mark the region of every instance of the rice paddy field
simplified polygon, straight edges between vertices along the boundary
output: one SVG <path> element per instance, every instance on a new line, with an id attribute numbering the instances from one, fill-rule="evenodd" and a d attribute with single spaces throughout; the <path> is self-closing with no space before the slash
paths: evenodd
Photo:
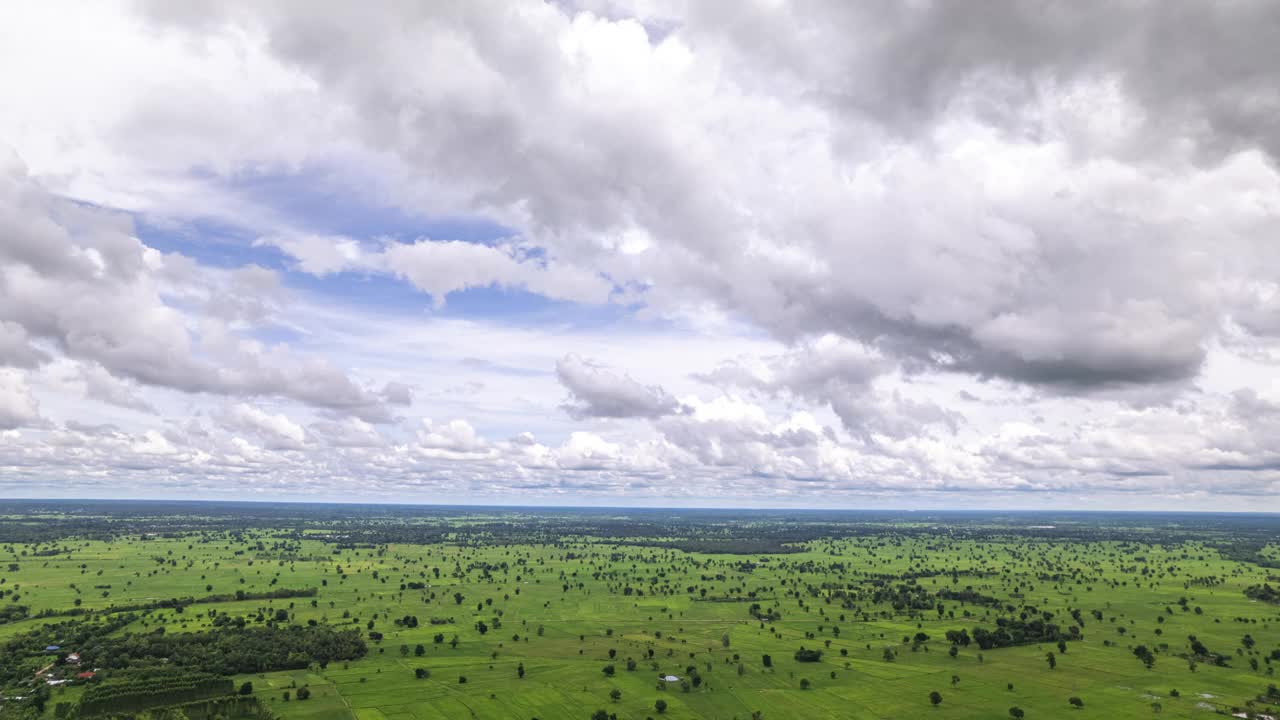
<path id="1" fill-rule="evenodd" d="M 304 720 L 439 720 L 459 718 L 992 718 L 1265 716 L 1277 710 L 1274 667 L 1280 664 L 1280 605 L 1261 588 L 1280 588 L 1273 518 L 1259 515 L 1237 533 L 1228 522 L 1188 529 L 1142 516 L 1101 522 L 1039 517 L 989 524 L 979 518 L 884 519 L 812 523 L 782 539 L 773 525 L 795 519 L 761 517 L 639 521 L 596 512 L 586 521 L 567 510 L 532 516 L 463 509 L 447 516 L 282 520 L 149 513 L 147 520 L 35 513 L 34 508 L 8 514 L 0 557 L 0 607 L 12 607 L 0 628 L 0 666 L 8 679 L 0 716 L 64 718 L 87 714 L 79 700 L 123 677 L 197 666 L 188 658 L 109 654 L 119 638 L 216 634 L 232 628 L 330 628 L 358 635 L 365 648 L 357 658 L 294 661 L 292 668 L 233 674 L 232 686 L 257 699 L 256 714 Z M 79 647 L 46 650 L 40 627 L 100 623 L 120 620 Z M 68 662 L 68 653 L 90 653 L 98 666 Z M 126 714 L 164 716 L 159 703 Z M 37 710 L 30 699 L 43 684 L 49 697 Z"/>

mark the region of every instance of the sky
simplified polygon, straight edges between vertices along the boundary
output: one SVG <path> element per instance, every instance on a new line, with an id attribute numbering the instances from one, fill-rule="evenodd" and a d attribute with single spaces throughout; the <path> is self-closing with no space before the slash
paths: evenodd
<path id="1" fill-rule="evenodd" d="M 881 0 L 288 1 L 74 3 L 55 1 L 0 6 L 0 497 L 152 498 L 634 506 L 1280 510 L 1280 4 L 1266 0 L 1214 2 L 994 0 L 982 3 Z"/>

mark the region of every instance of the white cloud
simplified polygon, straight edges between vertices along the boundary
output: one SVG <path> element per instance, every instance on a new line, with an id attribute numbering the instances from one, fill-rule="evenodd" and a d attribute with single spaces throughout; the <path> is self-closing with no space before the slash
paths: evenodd
<path id="1" fill-rule="evenodd" d="M 227 417 L 232 424 L 255 433 L 267 440 L 275 449 L 301 449 L 305 445 L 307 438 L 304 429 L 282 413 L 273 414 L 243 403 L 237 403 L 228 410 Z"/>
<path id="2" fill-rule="evenodd" d="M 39 405 L 20 371 L 0 368 L 0 430 L 9 430 L 33 424 L 40 420 Z"/>

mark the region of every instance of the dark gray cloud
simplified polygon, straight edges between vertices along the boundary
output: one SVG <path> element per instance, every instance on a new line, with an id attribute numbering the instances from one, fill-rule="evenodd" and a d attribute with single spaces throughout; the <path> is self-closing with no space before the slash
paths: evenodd
<path id="1" fill-rule="evenodd" d="M 1275 158 L 1280 151 L 1280 131 L 1273 118 L 1280 105 L 1276 81 L 1280 57 L 1273 35 L 1280 26 L 1280 7 L 1265 0 L 1207 3 L 1148 0 L 1049 2 L 1038 0 L 999 0 L 976 5 L 938 2 L 902 3 L 891 0 L 809 1 L 728 6 L 693 4 L 684 29 L 695 42 L 724 43 L 760 77 L 783 79 L 797 94 L 817 93 L 843 114 L 869 118 L 892 133 L 928 134 L 939 117 L 961 104 L 974 108 L 985 119 L 1005 130 L 1037 136 L 1046 130 L 1035 108 L 1043 93 L 1059 93 L 1081 83 L 1110 83 L 1145 112 L 1126 138 L 1133 153 L 1167 153 L 1185 139 L 1194 143 L 1198 158 L 1210 164 L 1235 151 L 1259 147 Z"/>

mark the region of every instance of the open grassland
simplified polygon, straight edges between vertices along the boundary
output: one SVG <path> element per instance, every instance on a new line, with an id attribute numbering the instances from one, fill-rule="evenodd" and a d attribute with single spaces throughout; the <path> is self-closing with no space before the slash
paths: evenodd
<path id="1" fill-rule="evenodd" d="M 1005 718 L 1015 706 L 1028 717 L 1189 718 L 1267 709 L 1265 694 L 1280 660 L 1280 606 L 1246 596 L 1246 588 L 1278 583 L 1280 570 L 1225 557 L 1219 549 L 1192 540 L 1171 543 L 1015 537 L 955 538 L 946 528 L 905 534 L 888 527 L 874 534 L 809 540 L 783 553 L 707 554 L 620 538 L 567 535 L 553 542 L 342 543 L 320 530 L 254 529 L 119 535 L 110 539 L 63 538 L 35 543 L 7 543 L 0 553 L 1 603 L 26 607 L 27 617 L 0 624 L 0 642 L 12 642 L 51 622 L 115 616 L 130 619 L 110 636 L 219 632 L 229 627 L 324 626 L 357 631 L 367 645 L 364 656 L 233 677 L 236 688 L 248 682 L 263 707 L 285 718 L 383 720 L 478 718 L 588 718 L 599 709 L 622 718 Z M 1010 646 L 981 648 L 975 636 L 1009 622 L 1055 628 Z M 53 686 L 43 716 L 67 715 L 90 682 Z M 24 677 L 82 647 L 0 658 L 0 665 L 22 666 Z M 136 671 L 184 662 L 143 656 L 126 663 Z M 822 651 L 816 662 L 796 659 L 800 648 Z M 111 682 L 112 669 L 100 667 L 94 682 Z M 1150 650 L 1150 667 L 1134 652 L 1140 645 Z M 1263 545 L 1260 556 L 1277 558 L 1275 545 Z M 21 684 L 3 690 L 9 698 L 24 694 Z M 0 712 L 16 712 L 21 703 L 9 701 Z"/>

